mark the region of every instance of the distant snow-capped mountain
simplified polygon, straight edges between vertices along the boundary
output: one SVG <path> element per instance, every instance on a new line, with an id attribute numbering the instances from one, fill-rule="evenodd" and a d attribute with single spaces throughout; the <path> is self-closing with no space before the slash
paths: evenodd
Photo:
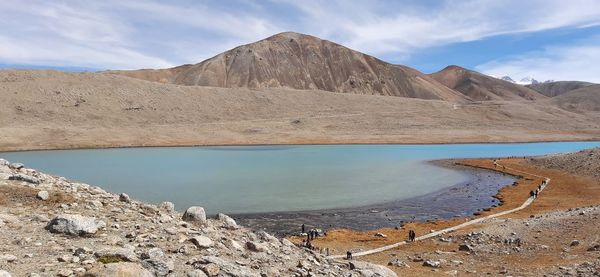
<path id="1" fill-rule="evenodd" d="M 518 81 L 517 81 L 509 76 L 504 76 L 500 78 L 502 80 L 521 85 L 527 85 L 543 83 L 553 82 L 553 80 L 547 80 L 543 82 L 541 82 L 530 76 L 522 78 Z"/>
<path id="2" fill-rule="evenodd" d="M 504 76 L 499 79 L 506 81 L 513 83 L 517 83 L 509 76 Z"/>
<path id="3" fill-rule="evenodd" d="M 522 78 L 519 82 L 518 80 L 517 84 L 524 85 L 536 84 L 540 83 L 539 81 L 530 76 Z"/>

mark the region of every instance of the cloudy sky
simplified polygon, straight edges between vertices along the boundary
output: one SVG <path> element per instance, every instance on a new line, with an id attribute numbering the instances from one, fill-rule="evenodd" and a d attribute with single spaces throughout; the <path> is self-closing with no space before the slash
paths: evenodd
<path id="1" fill-rule="evenodd" d="M 0 0 L 0 67 L 49 68 L 80 70 L 159 68 L 198 62 L 238 45 L 252 42 L 283 31 L 292 31 L 310 34 L 342 44 L 392 63 L 404 64 L 428 73 L 436 71 L 450 64 L 455 64 L 497 76 L 508 75 L 518 79 L 529 75 L 541 80 L 583 80 L 600 82 L 600 0 L 483 0 L 479 1 L 459 0 L 392 0 L 388 1 L 328 0 L 290 0 L 140 1 L 111 0 L 101 1 L 54 1 Z"/>

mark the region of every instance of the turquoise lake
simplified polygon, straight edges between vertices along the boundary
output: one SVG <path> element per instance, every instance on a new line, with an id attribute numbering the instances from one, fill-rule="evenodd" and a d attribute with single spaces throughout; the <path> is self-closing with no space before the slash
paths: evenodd
<path id="1" fill-rule="evenodd" d="M 528 156 L 575 151 L 600 146 L 600 142 L 558 142 L 554 143 L 423 145 L 345 145 L 206 147 L 176 147 L 35 151 L 0 153 L 0 157 L 13 162 L 21 162 L 32 168 L 48 173 L 64 176 L 70 179 L 98 186 L 115 193 L 125 192 L 134 198 L 155 203 L 166 201 L 174 202 L 179 210 L 192 205 L 202 206 L 210 213 L 250 213 L 313 210 L 361 206 L 414 197 L 433 192 L 468 180 L 469 176 L 462 172 L 430 165 L 427 161 L 436 159 L 482 157 Z"/>

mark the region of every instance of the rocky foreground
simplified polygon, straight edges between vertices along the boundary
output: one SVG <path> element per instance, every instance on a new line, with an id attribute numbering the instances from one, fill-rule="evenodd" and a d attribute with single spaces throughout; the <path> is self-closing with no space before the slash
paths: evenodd
<path id="1" fill-rule="evenodd" d="M 125 194 L 115 195 L 95 186 L 71 182 L 63 177 L 52 176 L 0 159 L 0 276 L 215 276 L 397 276 L 385 267 L 362 262 L 344 263 L 328 260 L 318 253 L 298 247 L 286 239 L 279 239 L 265 232 L 257 232 L 237 225 L 233 219 L 221 213 L 215 219 L 207 219 L 202 207 L 191 207 L 183 214 L 174 210 L 174 205 L 168 201 L 157 206 L 135 201 Z"/>

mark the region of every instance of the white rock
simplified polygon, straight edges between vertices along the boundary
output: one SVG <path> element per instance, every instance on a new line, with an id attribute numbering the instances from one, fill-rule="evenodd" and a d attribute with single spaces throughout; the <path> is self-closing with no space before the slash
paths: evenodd
<path id="1" fill-rule="evenodd" d="M 121 193 L 119 196 L 119 201 L 129 203 L 131 202 L 131 200 L 128 194 L 124 193 Z"/>
<path id="2" fill-rule="evenodd" d="M 187 273 L 187 277 L 209 277 L 201 270 L 198 269 L 191 271 Z"/>
<path id="3" fill-rule="evenodd" d="M 213 242 L 211 239 L 205 236 L 196 236 L 190 239 L 190 241 L 198 247 L 201 248 L 208 248 L 212 247 L 214 243 Z"/>
<path id="4" fill-rule="evenodd" d="M 105 227 L 107 225 L 102 221 L 100 221 L 93 217 L 88 217 L 79 215 L 67 214 L 63 214 L 56 217 L 50 221 L 46 228 L 53 233 L 62 233 L 72 235 L 87 235 L 94 234 L 101 228 Z"/>
<path id="5" fill-rule="evenodd" d="M 9 166 L 11 169 L 20 169 L 24 167 L 24 164 L 20 163 L 10 163 Z"/>
<path id="6" fill-rule="evenodd" d="M 43 190 L 38 192 L 36 197 L 41 200 L 48 200 L 49 196 L 49 195 L 48 191 Z"/>
<path id="7" fill-rule="evenodd" d="M 256 252 L 267 252 L 268 250 L 268 248 L 264 245 L 263 244 L 251 241 L 249 241 L 246 243 L 246 247 L 250 250 Z"/>
<path id="8" fill-rule="evenodd" d="M 38 178 L 23 174 L 17 173 L 19 174 L 14 174 L 9 177 L 8 179 L 11 180 L 21 181 L 30 183 L 35 184 L 39 184 L 40 182 L 40 180 Z"/>
<path id="9" fill-rule="evenodd" d="M 2 270 L 0 270 L 0 277 L 11 277 L 11 274 L 9 272 Z"/>
<path id="10" fill-rule="evenodd" d="M 175 206 L 172 202 L 164 201 L 166 202 L 162 202 L 159 206 L 159 208 L 168 212 L 174 212 L 175 210 Z"/>
<path id="11" fill-rule="evenodd" d="M 220 213 L 217 215 L 217 219 L 221 221 L 223 223 L 223 227 L 227 228 L 228 229 L 237 229 L 238 227 L 238 226 L 235 220 L 232 218 L 224 214 Z"/>
<path id="12" fill-rule="evenodd" d="M 184 214 L 182 218 L 182 220 L 190 222 L 196 222 L 205 223 L 206 221 L 206 214 L 203 207 L 193 206 L 187 209 Z"/>
<path id="13" fill-rule="evenodd" d="M 13 262 L 17 261 L 18 258 L 14 255 L 8 254 L 2 254 L 4 255 L 0 255 L 0 260 L 2 260 L 11 263 L 9 262 Z"/>
<path id="14" fill-rule="evenodd" d="M 350 264 L 350 269 L 358 271 L 362 276 L 369 277 L 397 277 L 396 273 L 384 266 L 369 263 L 360 261 L 351 261 Z"/>

